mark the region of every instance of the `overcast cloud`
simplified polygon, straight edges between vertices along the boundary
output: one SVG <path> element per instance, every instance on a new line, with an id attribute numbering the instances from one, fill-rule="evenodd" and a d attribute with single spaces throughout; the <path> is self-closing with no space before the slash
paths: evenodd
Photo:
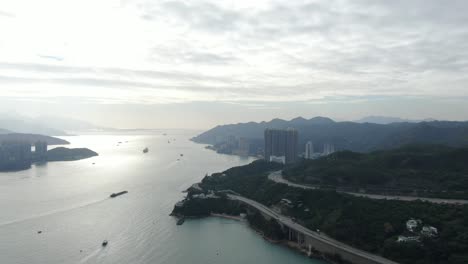
<path id="1" fill-rule="evenodd" d="M 159 118 L 160 123 L 139 118 L 130 121 L 139 111 L 150 112 L 159 117 L 178 118 L 174 107 L 186 107 L 203 127 L 220 123 L 268 119 L 279 117 L 326 115 L 338 118 L 358 118 L 362 115 L 394 115 L 417 118 L 467 119 L 468 89 L 468 1 L 388 0 L 379 1 L 369 0 L 337 1 L 327 0 L 305 1 L 222 1 L 82 0 L 78 1 L 50 0 L 35 1 L 3 0 L 0 9 L 0 111 L 34 112 L 63 110 L 96 122 L 109 122 L 105 115 L 118 110 L 123 119 L 106 124 L 123 127 L 136 125 L 140 127 L 185 126 Z M 200 104 L 215 111 L 225 110 L 234 106 L 245 108 L 235 117 L 210 116 L 200 109 Z M 70 97 L 92 109 L 103 111 L 99 118 L 92 116 L 89 111 L 69 110 Z M 401 101 L 407 107 L 389 110 L 384 105 Z M 17 107 L 20 102 L 35 102 L 34 110 Z M 433 109 L 437 106 L 453 107 L 453 111 Z M 164 115 L 163 104 L 175 115 Z M 417 107 L 426 101 L 427 107 Z"/>

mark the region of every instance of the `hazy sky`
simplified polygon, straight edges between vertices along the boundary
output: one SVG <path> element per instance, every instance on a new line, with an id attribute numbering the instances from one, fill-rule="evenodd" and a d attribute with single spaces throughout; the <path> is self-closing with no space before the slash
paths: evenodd
<path id="1" fill-rule="evenodd" d="M 73 0 L 0 0 L 0 112 L 16 112 L 21 114 L 71 116 L 114 127 L 177 127 L 206 128 L 218 124 L 246 121 L 268 120 L 275 117 L 290 118 L 300 115 L 306 117 L 320 115 L 340 119 L 355 119 L 368 115 L 381 115 L 406 117 L 468 120 L 468 1 L 388 0 L 377 1 L 371 0 L 335 1 L 328 0 L 302 1 L 237 0 L 233 1 Z"/>

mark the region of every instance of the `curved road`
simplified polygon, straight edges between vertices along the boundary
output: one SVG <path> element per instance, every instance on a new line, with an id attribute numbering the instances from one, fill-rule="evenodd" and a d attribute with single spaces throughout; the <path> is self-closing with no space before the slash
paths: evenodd
<path id="1" fill-rule="evenodd" d="M 384 258 L 355 248 L 333 239 L 329 237 L 322 233 L 318 233 L 307 228 L 292 221 L 289 217 L 279 214 L 275 212 L 271 209 L 266 206 L 255 201 L 241 196 L 236 195 L 228 194 L 228 197 L 233 200 L 237 200 L 249 205 L 253 207 L 267 215 L 273 218 L 277 221 L 290 228 L 330 246 L 360 257 L 374 261 L 375 263 L 388 264 L 398 264 L 398 263 Z"/>
<path id="2" fill-rule="evenodd" d="M 468 200 L 445 199 L 435 198 L 416 197 L 408 196 L 379 195 L 375 194 L 369 194 L 350 192 L 338 191 L 338 192 L 347 194 L 359 197 L 364 197 L 372 199 L 386 199 L 391 200 L 410 201 L 414 201 L 418 200 L 425 201 L 433 203 L 442 204 L 468 204 Z M 304 185 L 291 182 L 287 180 L 282 177 L 281 171 L 276 171 L 269 174 L 268 179 L 278 183 L 287 184 L 288 186 L 305 189 L 320 189 L 317 187 L 308 185 Z"/>

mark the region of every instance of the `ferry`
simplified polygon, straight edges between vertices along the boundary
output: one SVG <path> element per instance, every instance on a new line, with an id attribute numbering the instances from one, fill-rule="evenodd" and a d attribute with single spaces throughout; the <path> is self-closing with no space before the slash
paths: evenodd
<path id="1" fill-rule="evenodd" d="M 110 195 L 110 198 L 114 198 L 121 195 L 128 193 L 128 191 L 121 191 L 123 192 L 113 193 Z"/>

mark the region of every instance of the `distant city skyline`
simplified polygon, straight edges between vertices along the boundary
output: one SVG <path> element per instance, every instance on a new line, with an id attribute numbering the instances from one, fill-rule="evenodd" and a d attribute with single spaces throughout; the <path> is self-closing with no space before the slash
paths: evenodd
<path id="1" fill-rule="evenodd" d="M 392 116 L 410 119 L 468 120 L 468 28 L 468 1 L 377 1 L 359 0 L 355 1 L 323 0 L 301 1 L 261 0 L 217 1 L 211 0 L 189 1 L 105 0 L 61 1 L 3 0 L 0 9 L 0 29 L 2 33 L 0 44 L 0 112 L 15 112 L 25 115 L 53 115 L 84 120 L 107 127 L 124 128 L 183 128 L 206 129 L 221 124 L 270 120 L 274 118 L 290 119 L 296 117 L 326 116 L 336 120 L 355 120 L 369 115 Z"/>

